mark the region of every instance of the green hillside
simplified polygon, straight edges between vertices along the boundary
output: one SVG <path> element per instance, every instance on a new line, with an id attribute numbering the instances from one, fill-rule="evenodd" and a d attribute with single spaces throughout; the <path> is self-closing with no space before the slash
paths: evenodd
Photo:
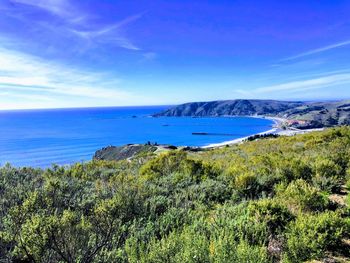
<path id="1" fill-rule="evenodd" d="M 214 116 L 254 116 L 258 115 L 263 116 L 280 117 L 293 120 L 307 121 L 300 128 L 329 127 L 340 125 L 348 125 L 350 122 L 350 101 L 330 102 L 301 102 L 265 100 L 228 100 L 226 101 L 198 102 L 188 103 L 176 106 L 162 112 L 154 115 L 155 117 L 164 116 L 191 116 L 195 117 Z"/>
<path id="2" fill-rule="evenodd" d="M 291 109 L 286 111 L 281 114 L 290 119 L 307 120 L 305 121 L 313 122 L 317 125 L 329 127 L 329 126 L 344 125 L 350 125 L 350 101 L 342 101 L 338 102 L 320 102 L 308 104 Z"/>
<path id="3" fill-rule="evenodd" d="M 264 100 L 227 100 L 225 101 L 197 102 L 193 102 L 180 105 L 171 108 L 155 115 L 156 116 L 194 116 L 198 117 L 209 116 L 214 116 L 245 115 L 243 116 L 252 115 L 268 115 L 266 114 L 276 115 L 282 112 L 299 107 L 306 105 L 304 102 L 290 102 L 286 101 Z"/>
<path id="4" fill-rule="evenodd" d="M 171 150 L 165 153 L 148 152 L 127 161 L 103 161 L 95 160 L 84 164 L 80 163 L 66 167 L 54 166 L 50 169 L 16 168 L 6 165 L 0 169 L 0 262 L 192 262 L 305 262 L 315 260 L 322 262 L 350 262 L 350 198 L 348 190 L 350 186 L 350 128 L 342 127 L 290 137 L 267 138 L 228 147 L 198 152 L 186 152 L 179 150 Z"/>

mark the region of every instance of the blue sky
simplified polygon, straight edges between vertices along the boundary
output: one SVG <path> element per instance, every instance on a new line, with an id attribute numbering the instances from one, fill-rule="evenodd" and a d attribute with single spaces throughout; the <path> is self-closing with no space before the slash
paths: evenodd
<path id="1" fill-rule="evenodd" d="M 350 99 L 350 1 L 345 0 L 311 1 L 300 0 L 288 1 L 251 0 L 207 1 L 167 1 L 59 0 L 0 0 L 0 109 L 139 105 L 176 104 L 183 102 L 246 98 L 294 100 Z"/>

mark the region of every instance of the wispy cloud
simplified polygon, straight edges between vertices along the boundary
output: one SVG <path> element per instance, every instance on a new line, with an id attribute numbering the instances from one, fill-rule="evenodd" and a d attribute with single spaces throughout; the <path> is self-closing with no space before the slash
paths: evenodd
<path id="1" fill-rule="evenodd" d="M 87 45 L 83 46 L 81 50 L 86 51 L 87 47 L 95 46 L 92 44 L 111 44 L 125 49 L 134 50 L 141 50 L 130 39 L 125 36 L 125 28 L 131 23 L 136 21 L 142 17 L 145 12 L 129 16 L 119 21 L 108 24 L 95 23 L 98 18 L 95 14 L 91 15 L 85 10 L 80 10 L 80 8 L 72 2 L 68 0 L 10 0 L 11 2 L 16 4 L 18 7 L 23 6 L 27 6 L 35 10 L 42 10 L 56 16 L 58 20 L 46 22 L 31 20 L 33 19 L 26 20 L 26 16 L 21 16 L 21 9 L 13 10 L 8 9 L 4 10 L 9 17 L 16 18 L 29 25 L 36 24 L 36 30 L 41 29 L 48 32 L 49 34 L 60 35 L 64 38 L 68 35 L 78 38 L 87 42 Z"/>
<path id="2" fill-rule="evenodd" d="M 139 14 L 130 16 L 114 24 L 99 28 L 95 30 L 80 30 L 72 28 L 68 30 L 70 31 L 78 36 L 91 42 L 94 41 L 103 41 L 107 40 L 107 42 L 112 42 L 123 48 L 133 50 L 140 50 L 140 48 L 136 46 L 128 39 L 121 33 L 122 29 L 127 25 L 141 18 L 144 13 Z"/>
<path id="3" fill-rule="evenodd" d="M 289 93 L 293 93 L 297 92 L 299 93 L 311 90 L 316 90 L 326 88 L 330 88 L 339 85 L 346 84 L 350 84 L 350 72 L 346 73 L 329 75 L 316 78 L 309 79 L 289 82 L 285 83 L 257 88 L 249 91 L 249 94 L 253 93 L 254 94 L 269 94 L 273 93 L 275 94 L 280 92 L 284 94 Z M 247 91 L 240 90 L 239 92 L 242 94 L 247 94 Z"/>
<path id="4" fill-rule="evenodd" d="M 283 61 L 288 61 L 292 60 L 297 59 L 311 55 L 323 52 L 337 48 L 339 48 L 345 46 L 350 45 L 350 40 L 346 40 L 346 41 L 341 42 L 326 46 L 311 50 L 292 56 L 282 60 Z"/>
<path id="5" fill-rule="evenodd" d="M 120 80 L 105 73 L 94 73 L 71 68 L 43 60 L 44 59 L 18 52 L 11 51 L 0 47 L 0 59 L 2 63 L 0 63 L 0 91 L 5 92 L 10 96 L 18 96 L 19 93 L 27 93 L 32 95 L 38 93 L 34 96 L 42 95 L 40 96 L 48 98 L 59 95 L 94 98 L 99 99 L 105 99 L 111 101 L 119 102 L 123 100 L 131 100 L 132 94 L 119 90 L 115 87 L 120 83 Z"/>
<path id="6" fill-rule="evenodd" d="M 71 12 L 71 6 L 67 0 L 11 0 L 11 2 L 19 4 L 22 4 L 45 10 L 53 14 L 63 17 L 68 17 L 72 15 Z"/>
<path id="7" fill-rule="evenodd" d="M 144 13 L 127 16 L 123 19 L 111 21 L 98 16 L 98 13 L 89 12 L 89 7 L 79 2 L 68 0 L 0 0 L 0 8 L 2 15 L 0 22 L 4 29 L 0 33 L 0 108 L 19 108 L 56 107 L 96 105 L 132 105 L 136 102 L 147 100 L 146 98 L 133 93 L 121 86 L 121 81 L 112 68 L 104 68 L 105 58 L 100 55 L 112 47 L 114 47 L 136 51 L 142 49 L 134 44 L 126 34 L 128 25 L 135 22 L 143 17 Z M 13 30 L 16 26 L 20 27 L 18 33 Z M 113 53 L 113 59 L 117 58 L 118 52 Z M 143 58 L 143 52 L 139 52 L 139 56 Z"/>
<path id="8" fill-rule="evenodd" d="M 147 61 L 155 59 L 157 56 L 158 55 L 154 52 L 147 52 L 143 54 L 143 60 L 146 60 Z"/>

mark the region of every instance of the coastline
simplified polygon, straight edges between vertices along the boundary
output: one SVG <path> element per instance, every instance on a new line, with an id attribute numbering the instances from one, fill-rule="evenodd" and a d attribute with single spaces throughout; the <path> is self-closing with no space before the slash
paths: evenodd
<path id="1" fill-rule="evenodd" d="M 199 148 L 205 149 L 209 149 L 218 148 L 230 145 L 238 144 L 242 143 L 248 139 L 250 137 L 256 135 L 261 135 L 274 134 L 282 136 L 292 136 L 298 134 L 303 134 L 316 131 L 320 131 L 324 130 L 324 128 L 312 129 L 308 129 L 302 130 L 294 128 L 289 128 L 283 129 L 281 128 L 282 124 L 286 122 L 288 120 L 283 118 L 278 117 L 262 116 L 243 116 L 246 117 L 268 119 L 274 122 L 274 125 L 272 125 L 272 129 L 259 133 L 227 141 L 226 141 L 219 143 L 215 143 L 207 145 L 201 147 Z"/>
<path id="2" fill-rule="evenodd" d="M 226 141 L 219 143 L 215 143 L 200 147 L 200 148 L 207 149 L 222 147 L 227 145 L 231 145 L 241 143 L 248 139 L 250 137 L 256 135 L 261 135 L 277 133 L 275 132 L 279 130 L 276 128 L 275 128 L 264 132 L 243 137 L 232 140 Z"/>

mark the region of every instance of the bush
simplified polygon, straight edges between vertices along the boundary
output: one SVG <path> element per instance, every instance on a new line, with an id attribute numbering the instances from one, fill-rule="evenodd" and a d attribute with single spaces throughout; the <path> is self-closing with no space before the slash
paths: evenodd
<path id="1" fill-rule="evenodd" d="M 0 168 L 0 262 L 216 262 L 286 262 L 301 262 L 314 258 L 322 258 L 325 253 L 335 252 L 345 258 L 348 251 L 340 239 L 350 239 L 350 194 L 347 198 L 348 207 L 329 205 L 328 194 L 344 184 L 350 189 L 350 128 L 344 127 L 322 132 L 253 142 L 217 149 L 195 152 L 173 151 L 161 154 L 151 159 L 140 157 L 127 161 L 95 161 L 67 166 L 53 166 L 49 169 L 16 168 L 9 165 Z M 347 171 L 348 182 L 344 179 Z"/>
<path id="2" fill-rule="evenodd" d="M 192 226 L 191 227 L 187 227 L 182 231 L 177 231 L 173 232 L 159 240 L 155 239 L 152 240 L 149 245 L 148 248 L 143 251 L 137 256 L 135 258 L 135 254 L 130 254 L 129 259 L 130 262 L 158 263 L 167 262 L 171 263 L 182 262 L 201 263 L 210 262 L 209 255 L 209 241 L 204 234 L 200 232 Z"/>
<path id="3" fill-rule="evenodd" d="M 320 191 L 303 180 L 299 179 L 290 183 L 286 188 L 283 184 L 276 187 L 277 197 L 280 201 L 286 204 L 291 210 L 295 212 L 302 211 L 322 211 L 326 209 L 329 205 L 329 201 L 328 197 L 326 193 Z"/>
<path id="4" fill-rule="evenodd" d="M 244 240 L 235 238 L 236 233 L 227 231 L 229 229 L 224 229 L 217 234 L 216 229 L 211 228 L 203 221 L 198 221 L 193 224 L 184 228 L 182 231 L 175 231 L 164 237 L 158 240 L 154 238 L 150 243 L 148 248 L 135 255 L 130 246 L 127 250 L 130 262 L 175 262 L 193 262 L 204 263 L 215 262 L 219 263 L 224 262 L 240 262 L 263 263 L 270 262 L 266 247 L 257 245 L 251 245 Z"/>
<path id="5" fill-rule="evenodd" d="M 250 215 L 255 218 L 257 222 L 260 222 L 266 224 L 268 231 L 270 235 L 277 235 L 282 233 L 289 222 L 295 218 L 289 211 L 282 203 L 275 199 L 264 199 L 262 200 L 249 202 L 248 209 Z"/>
<path id="6" fill-rule="evenodd" d="M 197 160 L 192 160 L 188 158 L 186 153 L 182 151 L 174 151 L 163 154 L 158 157 L 151 160 L 144 165 L 140 168 L 140 172 L 141 178 L 145 181 L 153 181 L 161 177 L 176 174 L 176 178 L 173 180 L 180 181 L 189 178 L 193 181 L 197 183 L 201 181 L 209 178 L 213 178 L 217 177 L 220 172 L 219 169 L 211 164 Z"/>
<path id="7" fill-rule="evenodd" d="M 261 193 L 261 189 L 257 176 L 254 175 L 250 173 L 245 173 L 241 175 L 240 175 L 235 178 L 234 184 L 234 188 L 237 192 L 240 197 L 248 199 L 249 198 L 253 199 L 259 197 Z"/>
<path id="8" fill-rule="evenodd" d="M 306 181 L 307 181 L 311 180 L 312 176 L 312 169 L 309 164 L 308 164 L 303 160 L 298 159 L 300 158 L 292 158 L 294 159 L 289 159 L 281 164 L 282 167 L 280 168 L 282 177 L 286 179 L 287 183 L 297 179 L 302 179 Z"/>
<path id="9" fill-rule="evenodd" d="M 248 203 L 243 203 L 239 205 L 231 205 L 227 204 L 217 209 L 214 213 L 210 215 L 209 222 L 210 222 L 209 227 L 211 233 L 217 237 L 229 234 L 231 239 L 236 242 L 243 240 L 252 246 L 263 246 L 267 244 L 268 240 L 268 228 L 266 220 L 264 220 L 261 216 L 258 221 L 254 209 L 249 210 L 249 206 Z"/>
<path id="10" fill-rule="evenodd" d="M 230 191 L 226 185 L 220 181 L 212 180 L 213 179 L 208 179 L 200 184 L 196 184 L 192 185 L 186 189 L 186 191 L 191 198 L 191 199 L 195 200 L 200 203 L 205 205 L 208 207 L 215 205 L 224 203 L 225 201 L 230 199 L 231 195 Z"/>
<path id="11" fill-rule="evenodd" d="M 183 166 L 185 161 L 187 160 L 187 156 L 185 152 L 177 151 L 173 151 L 175 152 L 171 152 L 163 154 L 158 157 L 151 160 L 144 165 L 140 169 L 140 175 L 146 180 L 152 180 L 157 178 L 163 176 L 179 171 Z"/>
<path id="12" fill-rule="evenodd" d="M 241 240 L 240 242 L 236 243 L 231 239 L 227 238 L 222 238 L 224 239 L 219 239 L 211 243 L 210 247 L 211 257 L 211 262 L 217 263 L 228 262 L 233 262 L 256 263 L 265 263 L 272 261 L 269 259 L 266 247 L 262 246 L 254 246 L 250 245 L 246 242 Z"/>
<path id="13" fill-rule="evenodd" d="M 342 168 L 331 160 L 325 159 L 320 159 L 316 161 L 314 169 L 315 171 L 315 175 L 312 180 L 314 185 L 323 191 L 326 191 L 330 193 L 339 191 L 340 187 L 342 183 Z"/>
<path id="14" fill-rule="evenodd" d="M 346 233 L 345 222 L 336 212 L 327 212 L 314 215 L 301 215 L 295 220 L 297 221 L 291 223 L 286 234 L 287 242 L 287 249 L 285 255 L 286 262 L 301 262 L 312 259 L 321 258 L 326 250 L 340 246 L 341 240 Z"/>

